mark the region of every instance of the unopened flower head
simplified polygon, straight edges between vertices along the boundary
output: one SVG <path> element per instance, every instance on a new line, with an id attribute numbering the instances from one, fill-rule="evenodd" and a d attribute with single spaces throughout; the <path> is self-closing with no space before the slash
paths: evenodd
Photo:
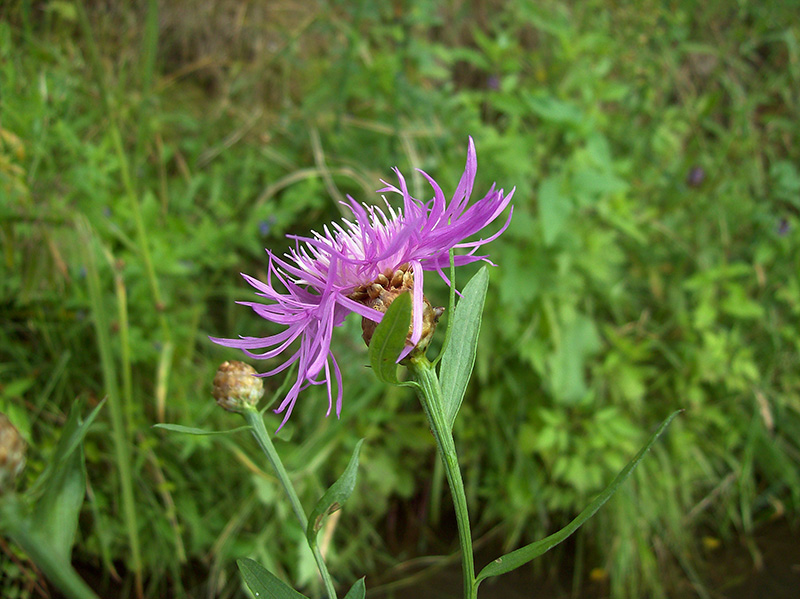
<path id="1" fill-rule="evenodd" d="M 297 362 L 299 367 L 296 381 L 276 411 L 288 419 L 300 392 L 311 385 L 327 384 L 330 411 L 334 402 L 333 381 L 336 385 L 336 414 L 341 414 L 342 384 L 340 369 L 331 349 L 332 331 L 352 312 L 362 316 L 365 341 L 369 342 L 372 327 L 381 320 L 386 308 L 398 291 L 409 291 L 412 297 L 412 321 L 404 357 L 420 343 L 426 346 L 440 311 L 432 308 L 424 297 L 423 272 L 434 269 L 449 284 L 443 269 L 449 265 L 449 250 L 467 250 L 453 258 L 457 266 L 489 258 L 475 254 L 478 249 L 501 234 L 510 222 L 512 209 L 500 230 L 486 238 L 468 241 L 497 219 L 509 205 L 514 189 L 507 195 L 493 185 L 483 198 L 468 206 L 477 168 L 475 147 L 470 137 L 465 170 L 449 202 L 439 185 L 426 172 L 420 171 L 432 188 L 434 197 L 426 202 L 413 198 L 400 171 L 395 168 L 399 187 L 386 183 L 377 193 L 395 193 L 402 196 L 402 208 L 393 208 L 385 198 L 383 206 L 363 205 L 348 197 L 352 217 L 324 227 L 322 233 L 312 232 L 311 237 L 287 236 L 297 243 L 282 258 L 267 250 L 269 261 L 266 282 L 242 275 L 267 302 L 243 302 L 265 319 L 286 327 L 282 332 L 267 337 L 211 338 L 215 343 L 241 349 L 252 358 L 267 359 L 282 355 L 298 339 L 299 345 L 281 365 L 259 376 L 273 376 Z"/>
<path id="2" fill-rule="evenodd" d="M 220 366 L 213 380 L 213 395 L 219 405 L 228 411 L 239 412 L 249 407 L 255 406 L 264 394 L 263 382 L 261 378 L 257 377 L 257 372 L 251 365 L 238 361 L 225 361 Z"/>
<path id="3" fill-rule="evenodd" d="M 24 468 L 27 445 L 20 434 L 5 414 L 0 413 L 0 495 L 13 489 L 14 482 Z"/>

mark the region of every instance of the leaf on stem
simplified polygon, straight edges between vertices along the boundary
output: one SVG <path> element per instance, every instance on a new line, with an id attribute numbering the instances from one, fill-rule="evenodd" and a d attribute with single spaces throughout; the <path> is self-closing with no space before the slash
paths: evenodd
<path id="1" fill-rule="evenodd" d="M 474 366 L 484 304 L 488 286 L 488 269 L 484 266 L 473 277 L 464 288 L 461 299 L 455 307 L 451 325 L 452 335 L 442 358 L 440 373 L 440 379 L 444 403 L 445 421 L 451 431 L 462 402 Z"/>
<path id="2" fill-rule="evenodd" d="M 406 292 L 398 296 L 391 304 L 373 333 L 369 347 L 369 353 L 370 363 L 376 375 L 382 382 L 394 384 L 398 384 L 397 371 L 397 360 L 405 345 L 411 319 L 411 299 L 410 294 Z"/>
<path id="3" fill-rule="evenodd" d="M 365 579 L 363 576 L 362 578 L 355 582 L 351 588 L 345 596 L 344 599 L 364 599 L 366 594 Z"/>
<path id="4" fill-rule="evenodd" d="M 258 598 L 271 599 L 308 599 L 306 596 L 296 591 L 283 582 L 254 560 L 247 558 L 237 560 L 238 566 L 245 583 L 252 593 Z"/>
<path id="5" fill-rule="evenodd" d="M 452 247 L 449 251 L 450 270 L 449 273 L 449 295 L 448 306 L 446 314 L 453 315 L 455 310 L 456 285 L 454 255 L 454 250 Z M 447 349 L 451 339 L 452 327 L 452 319 L 449 315 L 446 320 L 448 322 L 444 340 L 440 352 L 432 362 L 434 366 L 438 365 Z"/>
<path id="6" fill-rule="evenodd" d="M 363 438 L 357 443 L 346 469 L 336 482 L 325 492 L 310 514 L 307 527 L 306 534 L 310 546 L 316 545 L 316 537 L 326 518 L 331 514 L 341 508 L 353 492 L 356 481 L 360 450 L 363 442 Z"/>
<path id="7" fill-rule="evenodd" d="M 481 570 L 476 579 L 476 583 L 480 583 L 484 579 L 509 572 L 525 564 L 544 553 L 567 538 L 598 511 L 601 506 L 615 493 L 618 488 L 628 477 L 655 442 L 671 422 L 682 410 L 678 410 L 672 413 L 659 427 L 647 443 L 617 476 L 607 488 L 599 494 L 591 504 L 586 508 L 569 524 L 559 531 L 541 540 L 514 551 L 493 561 Z"/>
<path id="8" fill-rule="evenodd" d="M 198 428 L 166 423 L 159 423 L 152 426 L 156 428 L 172 432 L 186 434 L 201 436 L 210 435 L 224 435 L 242 431 L 251 430 L 251 426 L 243 426 L 232 429 L 219 431 L 211 431 Z"/>

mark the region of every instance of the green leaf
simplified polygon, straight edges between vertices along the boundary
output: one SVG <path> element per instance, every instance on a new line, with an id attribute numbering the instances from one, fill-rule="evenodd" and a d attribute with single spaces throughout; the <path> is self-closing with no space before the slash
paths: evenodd
<path id="1" fill-rule="evenodd" d="M 364 599 L 366 594 L 365 579 L 363 576 L 362 578 L 355 582 L 354 584 L 345 596 L 344 599 Z"/>
<path id="2" fill-rule="evenodd" d="M 560 178 L 552 176 L 542 181 L 539 187 L 538 196 L 539 214 L 544 244 L 549 247 L 554 244 L 560 234 L 566 227 L 568 220 L 573 208 L 573 204 L 570 198 L 562 192 Z"/>
<path id="3" fill-rule="evenodd" d="M 198 428 L 166 423 L 159 423 L 152 426 L 156 428 L 173 432 L 200 436 L 211 435 L 224 435 L 248 430 L 252 427 L 246 426 L 238 427 L 233 429 L 220 431 L 210 431 Z"/>
<path id="4" fill-rule="evenodd" d="M 557 347 L 547 359 L 550 377 L 550 388 L 555 400 L 564 405 L 574 405 L 582 400 L 586 395 L 588 388 L 586 381 L 586 363 L 588 358 L 598 352 L 601 347 L 600 338 L 593 320 L 583 314 L 576 314 L 563 324 Z"/>
<path id="5" fill-rule="evenodd" d="M 308 541 L 312 546 L 316 544 L 316 536 L 326 518 L 331 514 L 341 508 L 353 492 L 356 481 L 360 450 L 363 442 L 362 438 L 357 444 L 346 469 L 336 482 L 325 492 L 310 514 L 306 534 Z"/>
<path id="6" fill-rule="evenodd" d="M 97 596 L 72 567 L 69 560 L 65 560 L 60 549 L 40 533 L 33 530 L 32 518 L 22 506 L 19 495 L 11 494 L 0 497 L 0 532 L 5 537 L 12 539 L 35 564 L 43 575 L 69 599 L 98 599 Z"/>
<path id="7" fill-rule="evenodd" d="M 563 101 L 545 92 L 539 93 L 529 93 L 524 96 L 528 109 L 546 121 L 556 123 L 560 123 L 576 125 L 580 124 L 584 118 L 583 114 L 578 106 L 570 102 Z"/>
<path id="8" fill-rule="evenodd" d="M 455 311 L 456 283 L 456 275 L 454 259 L 455 257 L 453 248 L 449 249 L 449 262 L 450 266 L 449 275 L 450 282 L 449 287 L 449 296 L 447 312 L 448 315 L 453 315 Z M 431 364 L 436 367 L 441 360 L 448 347 L 452 334 L 452 318 L 448 317 L 448 325 L 446 331 L 445 338 L 440 352 Z"/>
<path id="9" fill-rule="evenodd" d="M 411 320 L 411 298 L 409 293 L 404 293 L 394 299 L 373 333 L 369 348 L 369 356 L 371 365 L 377 377 L 383 382 L 394 384 L 398 384 L 397 373 L 397 359 L 404 348 Z"/>
<path id="10" fill-rule="evenodd" d="M 69 563 L 78 523 L 78 517 L 84 500 L 86 489 L 86 478 L 82 442 L 91 424 L 98 414 L 103 404 L 99 404 L 85 420 L 81 420 L 80 413 L 83 408 L 83 402 L 78 401 L 73 404 L 68 418 L 51 460 L 32 489 L 32 495 L 39 495 L 31 515 L 31 531 L 42 539 L 46 539 L 54 554 L 65 563 Z"/>
<path id="11" fill-rule="evenodd" d="M 488 269 L 484 265 L 466 285 L 452 317 L 452 336 L 443 356 L 440 371 L 440 378 L 444 403 L 445 421 L 451 431 L 463 399 L 474 366 L 484 304 L 488 286 Z"/>
<path id="12" fill-rule="evenodd" d="M 237 560 L 237 564 L 241 573 L 245 583 L 255 597 L 267 599 L 308 599 L 306 596 L 296 591 L 276 577 L 254 560 L 247 558 Z"/>
<path id="13" fill-rule="evenodd" d="M 529 562 L 563 541 L 573 533 L 584 523 L 595 514 L 602 505 L 615 493 L 618 488 L 628 477 L 655 442 L 671 422 L 682 410 L 678 410 L 672 413 L 659 427 L 647 443 L 617 476 L 608 487 L 597 496 L 594 501 L 563 529 L 541 540 L 514 551 L 493 561 L 481 570 L 476 579 L 476 583 L 480 583 L 484 579 L 509 572 Z"/>
<path id="14" fill-rule="evenodd" d="M 70 556 L 76 533 L 79 513 L 85 497 L 85 469 L 82 443 L 92 423 L 103 406 L 103 401 L 82 421 L 80 415 L 83 409 L 83 402 L 79 401 L 73 404 L 68 418 L 56 447 L 45 469 L 25 495 L 25 500 L 33 500 L 31 511 L 24 510 L 16 495 L 9 495 L 0 499 L 0 530 L 15 541 L 37 565 L 44 575 L 70 599 L 97 599 L 97 595 L 91 590 L 70 565 Z"/>

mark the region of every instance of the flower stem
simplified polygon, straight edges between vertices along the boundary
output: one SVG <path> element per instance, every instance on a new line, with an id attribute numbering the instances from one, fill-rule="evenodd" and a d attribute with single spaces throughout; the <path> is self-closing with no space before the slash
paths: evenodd
<path id="1" fill-rule="evenodd" d="M 442 391 L 434 367 L 423 355 L 410 358 L 408 365 L 410 371 L 417 384 L 418 395 L 436 441 L 438 450 L 446 473 L 456 514 L 459 539 L 462 552 L 462 567 L 464 594 L 465 599 L 477 599 L 477 586 L 475 582 L 474 557 L 466 496 L 452 432 L 444 416 Z"/>
<path id="2" fill-rule="evenodd" d="M 250 406 L 241 412 L 245 419 L 251 427 L 253 434 L 274 470 L 288 498 L 294 513 L 303 530 L 304 534 L 307 528 L 308 519 L 287 472 L 284 467 L 276 451 L 264 424 L 262 415 L 255 407 Z M 314 544 L 308 543 L 311 549 L 329 598 L 336 599 L 336 591 L 331 577 L 328 571 L 319 547 Z"/>

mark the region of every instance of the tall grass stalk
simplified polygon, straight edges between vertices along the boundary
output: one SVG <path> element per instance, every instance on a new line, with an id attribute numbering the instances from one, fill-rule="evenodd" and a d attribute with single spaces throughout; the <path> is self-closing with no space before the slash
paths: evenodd
<path id="1" fill-rule="evenodd" d="M 110 91 L 107 86 L 97 46 L 93 36 L 91 26 L 83 3 L 78 3 L 79 22 L 89 50 L 89 57 L 92 64 L 102 100 L 107 113 L 109 128 L 109 133 L 118 159 L 121 179 L 133 213 L 134 223 L 136 229 L 138 249 L 144 263 L 146 275 L 151 291 L 164 341 L 168 343 L 171 339 L 171 331 L 164 313 L 165 304 L 162 297 L 151 254 L 146 229 L 142 215 L 138 194 L 130 174 L 130 166 L 128 157 L 125 151 L 116 115 L 110 100 Z"/>
<path id="2" fill-rule="evenodd" d="M 114 453 L 120 482 L 124 519 L 131 555 L 131 567 L 134 573 L 137 597 L 143 597 L 142 567 L 134 493 L 129 440 L 128 433 L 125 425 L 122 402 L 118 385 L 118 376 L 114 359 L 114 353 L 110 336 L 110 328 L 103 302 L 103 297 L 96 259 L 95 239 L 90 225 L 86 217 L 78 217 L 76 221 L 76 227 L 83 251 L 92 316 L 95 327 L 105 387 L 111 418 Z"/>
<path id="3" fill-rule="evenodd" d="M 142 37 L 142 43 L 141 80 L 140 84 L 141 100 L 139 108 L 138 131 L 134 156 L 134 165 L 138 168 L 142 157 L 143 151 L 149 137 L 150 131 L 148 115 L 153 103 L 152 92 L 153 87 L 158 46 L 158 0 L 147 0 L 147 10 L 144 31 Z"/>
<path id="4" fill-rule="evenodd" d="M 119 327 L 120 353 L 120 363 L 122 379 L 122 400 L 126 423 L 135 423 L 135 417 L 133 401 L 133 389 L 131 365 L 130 336 L 127 302 L 127 293 L 124 281 L 119 272 L 115 271 L 114 276 L 115 295 L 117 300 L 117 307 Z M 127 442 L 132 443 L 132 430 L 126 426 Z M 114 268 L 110 253 L 105 252 L 110 267 Z"/>

